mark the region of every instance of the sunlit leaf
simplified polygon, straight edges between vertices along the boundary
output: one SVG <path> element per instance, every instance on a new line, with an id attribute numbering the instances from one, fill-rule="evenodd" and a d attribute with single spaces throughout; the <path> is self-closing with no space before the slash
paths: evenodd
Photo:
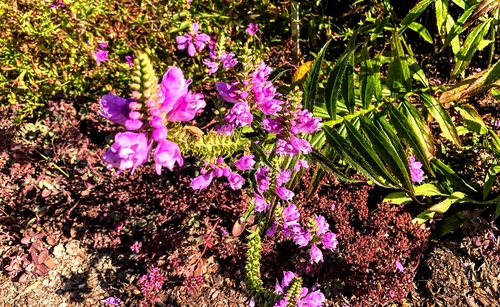
<path id="1" fill-rule="evenodd" d="M 326 51 L 331 41 L 331 38 L 322 48 L 318 54 L 306 78 L 304 85 L 303 104 L 306 109 L 312 112 L 313 111 L 314 103 L 316 98 L 318 85 L 318 79 L 321 66 Z"/>
<path id="2" fill-rule="evenodd" d="M 490 18 L 485 21 L 480 23 L 477 27 L 473 29 L 466 39 L 462 47 L 456 56 L 456 63 L 451 75 L 453 79 L 459 76 L 465 69 L 467 67 L 481 42 L 488 31 L 490 26 L 493 19 Z"/>
<path id="3" fill-rule="evenodd" d="M 430 114 L 435 118 L 439 125 L 445 138 L 449 140 L 454 144 L 459 147 L 461 147 L 461 142 L 455 126 L 452 119 L 450 115 L 444 108 L 441 103 L 430 94 L 428 93 L 421 93 L 420 96 L 421 97 L 425 107 Z"/>

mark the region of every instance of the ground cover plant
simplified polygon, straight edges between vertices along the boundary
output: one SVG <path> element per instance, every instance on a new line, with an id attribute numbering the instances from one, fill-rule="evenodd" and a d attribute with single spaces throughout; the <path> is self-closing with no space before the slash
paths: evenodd
<path id="1" fill-rule="evenodd" d="M 500 64 L 496 48 L 500 7 L 496 1 L 458 1 L 426 0 L 404 4 L 394 1 L 358 1 L 348 4 L 339 1 L 281 2 L 187 1 L 89 2 L 76 1 L 6 1 L 0 5 L 1 24 L 7 33 L 0 40 L 0 65 L 6 73 L 0 77 L 1 125 L 0 255 L 2 260 L 4 304 L 57 304 L 124 306 L 215 306 L 384 306 L 398 303 L 404 306 L 495 304 L 500 298 L 497 283 L 500 276 L 497 219 L 500 214 L 498 110 Z M 456 279 L 452 290 L 434 272 L 444 272 Z M 438 257 L 450 259 L 448 266 L 439 265 Z"/>

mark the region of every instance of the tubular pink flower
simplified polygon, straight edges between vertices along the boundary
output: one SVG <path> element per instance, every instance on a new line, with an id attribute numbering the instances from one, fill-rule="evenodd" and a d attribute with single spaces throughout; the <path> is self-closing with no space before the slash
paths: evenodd
<path id="1" fill-rule="evenodd" d="M 115 95 L 110 93 L 101 97 L 100 101 L 100 105 L 102 109 L 99 112 L 100 115 L 117 124 L 123 125 L 129 119 L 129 115 L 130 111 L 128 105 L 129 100 Z"/>
<path id="2" fill-rule="evenodd" d="M 209 186 L 213 178 L 213 172 L 210 171 L 206 173 L 199 176 L 195 178 L 191 181 L 191 187 L 195 190 L 200 190 L 204 189 Z"/>
<path id="3" fill-rule="evenodd" d="M 316 263 L 323 262 L 323 255 L 320 249 L 318 248 L 316 244 L 314 244 L 311 246 L 310 253 L 310 258 L 312 262 Z"/>
<path id="4" fill-rule="evenodd" d="M 162 79 L 161 87 L 164 98 L 164 100 L 161 107 L 161 111 L 167 113 L 171 111 L 174 107 L 178 100 L 180 98 L 188 93 L 188 87 L 191 82 L 191 79 L 185 79 L 183 73 L 181 69 L 177 67 L 172 67 L 167 70 Z"/>
<path id="5" fill-rule="evenodd" d="M 177 100 L 167 115 L 167 119 L 172 122 L 186 122 L 192 120 L 197 114 L 201 112 L 206 105 L 206 103 L 203 99 L 203 94 L 199 93 L 195 94 L 188 92 Z"/>
<path id="6" fill-rule="evenodd" d="M 103 160 L 108 163 L 107 167 L 108 169 L 117 168 L 117 174 L 126 169 L 132 169 L 132 174 L 136 167 L 146 162 L 149 158 L 151 145 L 148 143 L 148 139 L 147 135 L 143 133 L 122 132 L 115 135 L 115 141 L 108 151 L 103 155 Z"/>
<path id="7" fill-rule="evenodd" d="M 154 153 L 154 158 L 156 165 L 156 172 L 160 176 L 162 167 L 165 167 L 171 171 L 172 171 L 176 162 L 179 166 L 183 166 L 183 158 L 182 158 L 179 146 L 175 143 L 167 140 L 163 140 L 158 143 Z"/>

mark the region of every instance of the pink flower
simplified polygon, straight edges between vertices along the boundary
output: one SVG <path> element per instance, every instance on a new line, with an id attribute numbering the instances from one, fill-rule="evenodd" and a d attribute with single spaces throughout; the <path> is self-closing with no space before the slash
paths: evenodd
<path id="1" fill-rule="evenodd" d="M 187 94 L 188 91 L 188 87 L 191 82 L 192 81 L 188 79 L 186 80 L 181 69 L 177 67 L 170 67 L 164 75 L 162 79 L 161 86 L 164 97 L 164 102 L 162 103 L 161 110 L 166 113 L 170 112 L 174 107 L 178 99 Z"/>
<path id="2" fill-rule="evenodd" d="M 280 187 L 275 190 L 275 191 L 279 198 L 283 200 L 290 200 L 293 198 L 294 194 L 293 192 L 283 187 Z"/>
<path id="3" fill-rule="evenodd" d="M 231 173 L 229 177 L 227 177 L 231 189 L 236 190 L 240 190 L 245 182 L 245 179 L 240 175 L 236 173 Z"/>
<path id="4" fill-rule="evenodd" d="M 325 218 L 324 217 L 320 215 L 321 216 L 314 216 L 314 218 L 316 225 L 316 230 L 315 234 L 318 236 L 320 236 L 326 233 L 329 229 L 329 225 Z"/>
<path id="5" fill-rule="evenodd" d="M 287 183 L 291 178 L 291 171 L 287 169 L 279 173 L 279 174 L 276 178 L 276 185 L 278 186 L 282 186 L 282 185 Z"/>
<path id="6" fill-rule="evenodd" d="M 257 212 L 262 213 L 260 212 L 265 212 L 269 209 L 270 205 L 268 204 L 264 198 L 254 192 L 254 210 Z"/>
<path id="7" fill-rule="evenodd" d="M 308 293 L 306 292 L 308 292 L 307 288 L 303 288 L 303 290 L 300 294 L 301 298 L 297 300 L 297 307 L 319 307 L 323 306 L 325 300 L 325 296 L 318 290 Z"/>
<path id="8" fill-rule="evenodd" d="M 160 176 L 162 167 L 165 167 L 172 171 L 176 162 L 179 166 L 183 166 L 183 158 L 182 158 L 179 146 L 175 143 L 167 140 L 163 140 L 158 143 L 154 153 L 154 158 L 156 165 L 156 172 Z"/>
<path id="9" fill-rule="evenodd" d="M 195 190 L 200 190 L 204 189 L 209 186 L 213 178 L 213 172 L 210 171 L 195 178 L 191 181 L 191 187 Z"/>
<path id="10" fill-rule="evenodd" d="M 191 33 L 187 33 L 183 36 L 177 36 L 176 41 L 178 45 L 177 47 L 179 50 L 183 50 L 187 48 L 188 55 L 192 57 L 195 55 L 197 50 L 200 51 L 205 48 L 206 44 L 210 42 L 210 36 L 204 33 L 198 34 L 199 27 L 198 23 L 192 23 L 192 29 Z"/>
<path id="11" fill-rule="evenodd" d="M 115 306 L 119 305 L 121 301 L 120 298 L 116 297 L 109 297 L 101 301 L 105 304 L 106 304 L 110 305 Z"/>
<path id="12" fill-rule="evenodd" d="M 234 163 L 234 165 L 237 169 L 241 171 L 245 171 L 253 169 L 253 165 L 255 164 L 254 157 L 254 155 L 246 155 L 248 156 L 244 156 Z"/>
<path id="13" fill-rule="evenodd" d="M 130 249 L 135 253 L 139 253 L 142 247 L 142 243 L 138 241 L 136 241 L 131 247 Z"/>
<path id="14" fill-rule="evenodd" d="M 414 156 L 411 156 L 409 161 L 409 165 L 411 176 L 411 180 L 415 183 L 421 183 L 424 179 L 424 173 L 422 169 L 422 164 L 416 160 Z"/>
<path id="15" fill-rule="evenodd" d="M 184 95 L 180 97 L 172 107 L 172 109 L 167 115 L 167 119 L 172 122 L 184 122 L 191 121 L 197 114 L 201 112 L 206 105 L 206 103 L 203 99 L 203 94 L 199 93 L 194 94 L 189 92 Z"/>
<path id="16" fill-rule="evenodd" d="M 130 111 L 128 107 L 128 100 L 110 93 L 111 94 L 103 95 L 100 101 L 100 105 L 102 109 L 99 112 L 100 115 L 108 119 L 117 124 L 123 125 L 129 119 L 129 115 Z"/>
<path id="17" fill-rule="evenodd" d="M 400 261 L 396 260 L 395 265 L 396 270 L 401 273 L 404 271 L 404 268 Z"/>
<path id="18" fill-rule="evenodd" d="M 317 246 L 318 245 L 314 244 L 311 246 L 310 253 L 309 251 L 310 255 L 311 262 L 312 262 L 316 263 L 323 262 L 323 255 L 321 251 Z"/>
<path id="19" fill-rule="evenodd" d="M 125 56 L 126 61 L 130 68 L 132 68 L 134 64 L 134 61 L 135 57 L 132 53 L 132 55 L 129 55 Z"/>
<path id="20" fill-rule="evenodd" d="M 251 36 L 254 36 L 258 31 L 258 24 L 250 23 L 248 27 L 245 31 L 246 32 Z"/>
<path id="21" fill-rule="evenodd" d="M 337 235 L 331 232 L 327 232 L 321 236 L 320 240 L 324 247 L 325 248 L 333 251 L 336 247 L 338 245 L 337 236 Z"/>
<path id="22" fill-rule="evenodd" d="M 108 169 L 117 168 L 117 175 L 122 171 L 128 169 L 132 169 L 132 174 L 136 167 L 146 162 L 149 158 L 151 145 L 148 143 L 148 139 L 147 135 L 143 133 L 122 132 L 115 135 L 115 141 L 108 151 L 103 155 L 103 160 L 108 163 L 107 167 Z"/>
<path id="23" fill-rule="evenodd" d="M 94 58 L 95 58 L 97 63 L 100 63 L 104 61 L 109 61 L 108 55 L 108 51 L 106 50 L 99 50 L 94 53 Z"/>

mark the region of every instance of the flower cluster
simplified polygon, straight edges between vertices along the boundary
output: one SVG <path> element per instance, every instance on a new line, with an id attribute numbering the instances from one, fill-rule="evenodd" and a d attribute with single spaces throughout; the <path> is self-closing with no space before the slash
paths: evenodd
<path id="1" fill-rule="evenodd" d="M 211 75 L 218 71 L 219 67 L 219 63 L 224 70 L 225 69 L 231 68 L 237 65 L 238 61 L 235 57 L 235 54 L 232 52 L 221 51 L 219 55 L 212 44 L 210 52 L 209 58 L 203 60 L 203 62 L 209 69 L 208 74 Z"/>
<path id="2" fill-rule="evenodd" d="M 144 80 L 143 93 L 138 92 L 140 85 L 136 84 L 131 98 L 126 99 L 110 93 L 102 97 L 100 102 L 102 109 L 99 114 L 115 123 L 123 125 L 129 131 L 118 133 L 115 137 L 115 141 L 103 158 L 108 164 L 108 169 L 117 168 L 117 174 L 127 169 L 134 171 L 136 167 L 145 163 L 149 159 L 154 143 L 156 143 L 153 155 L 156 166 L 156 173 L 161 174 L 162 166 L 172 171 L 176 164 L 182 166 L 184 161 L 177 143 L 167 140 L 168 130 L 167 125 L 171 122 L 186 122 L 191 120 L 202 111 L 206 104 L 202 94 L 195 94 L 187 89 L 192 80 L 185 79 L 181 70 L 176 67 L 172 67 L 164 74 L 161 84 L 154 84 L 155 77 L 153 72 L 147 72 Z M 143 132 L 130 132 L 141 129 Z M 141 64 L 140 60 L 135 64 Z M 141 71 L 141 66 L 137 69 Z"/>
<path id="3" fill-rule="evenodd" d="M 296 299 L 294 306 L 301 307 L 318 307 L 323 306 L 325 300 L 325 296 L 319 290 L 313 291 L 309 291 L 309 289 L 303 286 L 300 293 Z M 286 292 L 286 290 L 297 276 L 294 272 L 286 271 L 280 284 L 276 279 L 275 293 L 279 295 L 284 295 Z M 275 303 L 274 307 L 283 307 L 290 306 L 288 297 L 283 297 Z"/>
<path id="4" fill-rule="evenodd" d="M 421 183 L 424 179 L 424 173 L 422 169 L 422 163 L 416 160 L 414 156 L 411 156 L 409 160 L 410 164 L 409 167 L 410 165 L 411 180 L 415 183 Z"/>
<path id="5" fill-rule="evenodd" d="M 156 300 L 157 294 L 155 293 L 162 289 L 164 282 L 168 279 L 160 273 L 159 269 L 155 267 L 150 270 L 149 274 L 141 276 L 142 277 L 138 280 L 138 284 L 140 287 L 141 291 L 148 302 L 152 303 Z"/>
<path id="6" fill-rule="evenodd" d="M 223 177 L 227 178 L 229 185 L 233 190 L 240 190 L 245 182 L 245 179 L 239 174 L 234 172 L 225 164 L 223 158 L 219 157 L 216 163 L 205 163 L 205 167 L 200 170 L 201 175 L 192 180 L 191 185 L 193 189 L 197 190 L 201 190 L 206 188 L 211 182 L 214 177 L 219 178 Z"/>
<path id="7" fill-rule="evenodd" d="M 321 250 L 318 246 L 320 242 L 324 248 L 332 251 L 336 248 L 338 243 L 337 239 L 337 235 L 329 231 L 329 226 L 326 220 L 323 216 L 315 216 L 309 220 L 309 228 L 303 228 L 299 223 L 300 214 L 294 204 L 291 204 L 282 210 L 281 216 L 277 218 L 270 228 L 266 232 L 267 236 L 272 236 L 275 234 L 279 227 L 281 227 L 282 235 L 286 238 L 290 238 L 295 242 L 297 246 L 302 247 L 310 246 L 309 253 L 311 263 L 316 263 L 323 262 L 323 254 Z"/>
<path id="8" fill-rule="evenodd" d="M 195 22 L 192 24 L 190 33 L 186 33 L 185 35 L 176 37 L 177 47 L 179 50 L 183 50 L 187 48 L 188 55 L 192 57 L 196 54 L 197 51 L 202 51 L 205 47 L 211 40 L 210 36 L 204 33 L 198 33 L 199 29 L 199 24 Z"/>
<path id="9" fill-rule="evenodd" d="M 261 61 L 257 69 L 252 73 L 250 78 L 242 81 L 233 80 L 229 84 L 221 81 L 216 84 L 216 88 L 221 98 L 225 101 L 233 104 L 232 108 L 224 118 L 225 122 L 217 128 L 220 134 L 231 135 L 235 128 L 251 126 L 254 119 L 253 113 L 260 115 L 259 122 L 265 131 L 277 137 L 275 153 L 280 155 L 295 156 L 302 154 L 309 154 L 312 150 L 310 143 L 306 140 L 299 137 L 299 134 L 310 134 L 320 129 L 320 118 L 313 117 L 312 113 L 302 109 L 301 105 L 297 103 L 293 104 L 283 98 L 269 79 L 271 68 Z"/>

